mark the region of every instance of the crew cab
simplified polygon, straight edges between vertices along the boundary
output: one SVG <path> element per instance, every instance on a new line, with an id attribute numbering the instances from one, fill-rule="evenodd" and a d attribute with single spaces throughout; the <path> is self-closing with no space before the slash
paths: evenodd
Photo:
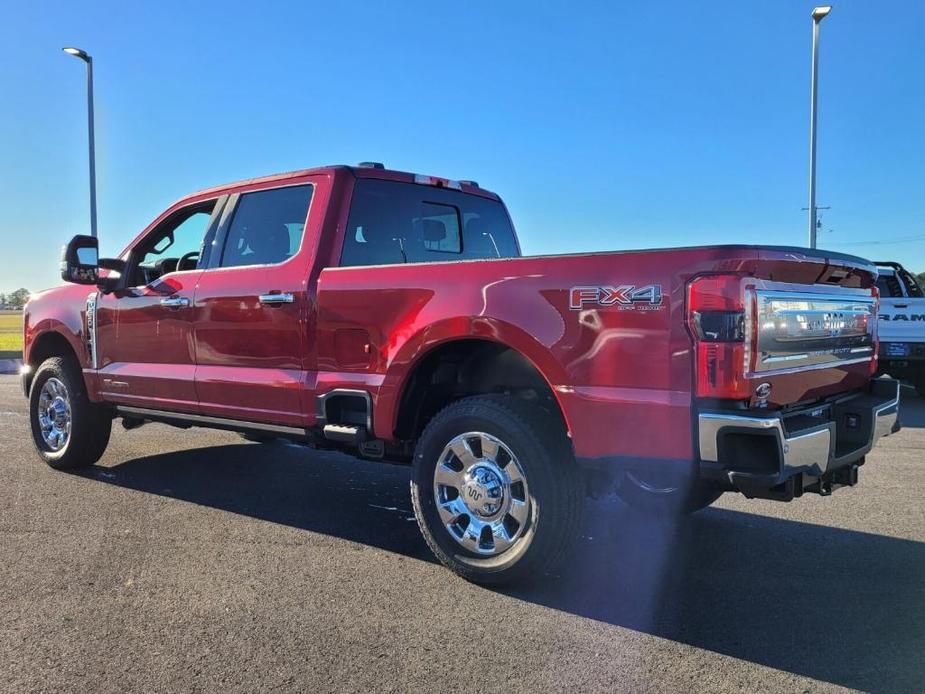
<path id="1" fill-rule="evenodd" d="M 114 259 L 99 259 L 97 239 L 78 235 L 65 247 L 61 265 L 66 285 L 33 295 L 25 310 L 24 391 L 29 398 L 32 435 L 39 455 L 54 469 L 93 465 L 107 446 L 114 418 L 130 429 L 148 422 L 231 429 L 259 442 L 284 437 L 316 447 L 347 450 L 363 458 L 412 465 L 411 498 L 422 534 L 440 561 L 469 580 L 495 584 L 545 572 L 564 558 L 579 529 L 583 496 L 613 491 L 639 512 L 678 513 L 704 508 L 725 492 L 789 501 L 809 491 L 825 495 L 857 481 L 859 468 L 878 439 L 898 429 L 899 383 L 877 377 L 877 268 L 861 258 L 807 249 L 740 245 L 524 257 L 502 199 L 475 183 L 394 171 L 374 164 L 323 167 L 236 183 L 195 193 L 170 206 Z"/>
<path id="2" fill-rule="evenodd" d="M 925 398 L 925 294 L 913 275 L 900 264 L 893 262 L 877 262 L 879 274 L 877 285 L 880 293 L 879 327 L 880 341 L 880 371 L 894 377 L 910 381 L 920 395 Z"/>

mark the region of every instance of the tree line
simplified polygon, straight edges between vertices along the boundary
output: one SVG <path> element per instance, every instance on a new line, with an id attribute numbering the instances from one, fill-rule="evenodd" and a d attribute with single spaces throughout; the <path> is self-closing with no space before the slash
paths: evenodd
<path id="1" fill-rule="evenodd" d="M 0 308 L 16 310 L 22 310 L 29 297 L 29 291 L 25 288 L 20 288 L 7 294 L 0 293 Z"/>

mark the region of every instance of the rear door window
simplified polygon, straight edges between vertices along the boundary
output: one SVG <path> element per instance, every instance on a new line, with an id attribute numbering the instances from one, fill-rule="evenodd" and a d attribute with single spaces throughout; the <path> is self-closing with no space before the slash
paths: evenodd
<path id="1" fill-rule="evenodd" d="M 342 266 L 412 263 L 483 258 L 516 257 L 519 253 L 511 224 L 503 205 L 497 201 L 445 188 L 373 179 L 359 179 L 355 186 L 341 260 Z"/>
<path id="2" fill-rule="evenodd" d="M 312 185 L 301 185 L 250 192 L 241 195 L 228 230 L 220 265 L 222 267 L 233 267 L 276 264 L 284 262 L 296 254 L 300 249 L 313 189 Z"/>

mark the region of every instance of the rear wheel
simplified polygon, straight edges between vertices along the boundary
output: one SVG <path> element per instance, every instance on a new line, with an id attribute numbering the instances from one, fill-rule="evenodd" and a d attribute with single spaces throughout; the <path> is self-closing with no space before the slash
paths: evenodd
<path id="1" fill-rule="evenodd" d="M 412 501 L 423 536 L 440 562 L 469 581 L 487 584 L 507 583 L 555 568 L 564 559 L 579 530 L 582 496 L 576 466 L 562 427 L 541 409 L 505 396 L 476 396 L 457 401 L 442 411 L 428 424 L 416 447 L 411 488 Z"/>
<path id="2" fill-rule="evenodd" d="M 676 470 L 660 472 L 633 470 L 621 471 L 617 484 L 617 496 L 633 509 L 647 513 L 677 516 L 692 513 L 709 506 L 722 495 L 722 491 L 697 480 L 693 472 L 688 470 Z"/>
<path id="3" fill-rule="evenodd" d="M 112 415 L 108 409 L 92 402 L 88 399 L 81 371 L 74 360 L 62 358 L 51 358 L 42 363 L 36 373 L 31 385 L 29 402 L 31 427 L 34 444 L 38 453 L 47 464 L 56 469 L 68 469 L 92 465 L 101 457 L 108 444 L 111 429 Z"/>

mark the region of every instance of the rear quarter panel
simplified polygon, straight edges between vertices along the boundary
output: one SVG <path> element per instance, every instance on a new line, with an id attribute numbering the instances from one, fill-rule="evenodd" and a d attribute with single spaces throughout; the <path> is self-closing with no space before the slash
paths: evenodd
<path id="1" fill-rule="evenodd" d="M 333 387 L 364 387 L 374 395 L 374 431 L 379 438 L 392 439 L 401 393 L 414 366 L 422 356 L 447 341 L 473 337 L 502 343 L 520 352 L 542 373 L 558 398 L 578 457 L 642 457 L 692 459 L 692 343 L 686 327 L 686 285 L 693 276 L 711 273 L 739 273 L 780 286 L 831 281 L 858 289 L 869 287 L 875 277 L 867 269 L 822 256 L 807 257 L 795 249 L 774 249 L 743 246 L 665 250 L 443 263 L 325 269 L 319 277 L 317 300 L 319 394 Z M 781 404 L 864 386 L 869 377 L 867 364 L 773 377 Z M 662 297 L 658 306 L 570 306 L 570 289 L 581 286 L 660 286 Z"/>
<path id="2" fill-rule="evenodd" d="M 321 272 L 318 288 L 319 390 L 363 384 L 374 392 L 374 428 L 378 437 L 391 438 L 397 415 L 396 407 L 413 365 L 430 350 L 450 340 L 473 337 L 503 343 L 520 352 L 538 368 L 557 395 L 579 456 L 595 457 L 615 455 L 684 458 L 691 457 L 691 346 L 684 319 L 685 285 L 690 276 L 719 268 L 740 269 L 754 263 L 755 252 L 744 252 L 731 259 L 728 251 L 696 249 L 684 250 L 330 269 Z M 659 306 L 629 308 L 589 306 L 576 310 L 570 307 L 570 290 L 577 286 L 653 285 L 660 285 L 663 297 Z M 343 346 L 348 336 L 357 343 L 369 341 L 369 359 L 361 365 L 345 361 Z"/>

